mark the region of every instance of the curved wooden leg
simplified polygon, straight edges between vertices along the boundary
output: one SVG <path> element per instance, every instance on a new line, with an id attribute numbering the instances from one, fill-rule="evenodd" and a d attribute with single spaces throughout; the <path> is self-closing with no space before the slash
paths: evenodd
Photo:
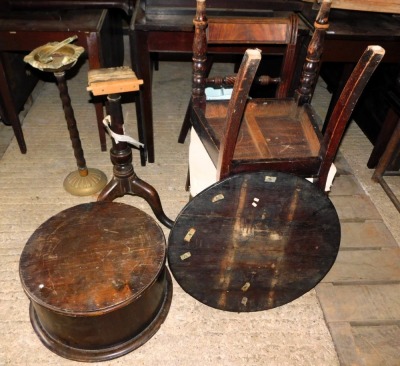
<path id="1" fill-rule="evenodd" d="M 120 186 L 119 181 L 117 178 L 113 177 L 110 182 L 106 185 L 100 193 L 97 199 L 97 201 L 103 201 L 110 202 L 114 200 L 119 197 L 123 197 L 124 193 Z"/>
<path id="2" fill-rule="evenodd" d="M 151 185 L 137 177 L 135 174 L 130 177 L 122 178 L 113 177 L 111 181 L 107 184 L 98 197 L 97 201 L 105 201 L 110 202 L 127 194 L 140 197 L 146 200 L 149 204 L 153 212 L 159 221 L 167 227 L 171 228 L 174 222 L 166 216 L 163 210 L 160 198 L 156 190 Z"/>
<path id="3" fill-rule="evenodd" d="M 158 194 L 156 190 L 149 184 L 136 176 L 131 182 L 131 189 L 133 193 L 145 199 L 149 204 L 159 221 L 169 228 L 172 228 L 174 222 L 166 216 L 163 210 L 161 202 Z"/>

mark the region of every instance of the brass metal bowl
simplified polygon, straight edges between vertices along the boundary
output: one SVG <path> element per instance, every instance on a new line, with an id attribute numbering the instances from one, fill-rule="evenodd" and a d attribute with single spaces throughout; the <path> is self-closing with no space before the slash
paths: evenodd
<path id="1" fill-rule="evenodd" d="M 58 42 L 50 42 L 33 50 L 31 53 L 24 57 L 24 61 L 29 64 L 33 67 L 38 69 L 42 71 L 51 72 L 59 72 L 67 70 L 74 66 L 78 59 L 81 54 L 85 51 L 83 47 L 72 44 L 68 44 L 58 49 L 53 53 L 50 51 L 60 43 Z M 49 58 L 48 56 L 44 57 L 44 55 L 49 55 L 50 52 L 51 56 Z"/>

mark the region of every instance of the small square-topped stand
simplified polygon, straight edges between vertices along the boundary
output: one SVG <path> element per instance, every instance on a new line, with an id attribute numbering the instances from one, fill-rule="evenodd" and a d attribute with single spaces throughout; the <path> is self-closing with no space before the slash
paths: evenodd
<path id="1" fill-rule="evenodd" d="M 136 195 L 143 198 L 148 202 L 159 221 L 169 228 L 173 226 L 173 221 L 167 217 L 163 210 L 159 196 L 156 190 L 149 184 L 140 179 L 135 173 L 132 163 L 132 152 L 128 142 L 129 138 L 124 135 L 123 118 L 121 103 L 121 93 L 138 91 L 143 81 L 137 78 L 134 72 L 128 67 L 118 67 L 116 68 L 107 68 L 94 70 L 90 70 L 88 74 L 88 90 L 92 92 L 94 96 L 103 95 L 107 95 L 110 120 L 109 131 L 113 138 L 110 154 L 111 160 L 114 166 L 113 172 L 114 176 L 99 195 L 98 201 L 112 201 L 127 194 Z M 140 146 L 139 142 L 136 146 Z"/>

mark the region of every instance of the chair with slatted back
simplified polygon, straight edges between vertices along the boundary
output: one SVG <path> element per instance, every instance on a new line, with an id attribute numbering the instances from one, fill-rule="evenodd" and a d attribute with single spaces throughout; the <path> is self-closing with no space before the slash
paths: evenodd
<path id="1" fill-rule="evenodd" d="M 254 80 L 255 84 L 268 87 L 277 98 L 283 98 L 293 94 L 294 89 L 293 82 L 296 63 L 301 45 L 297 42 L 299 29 L 299 20 L 297 14 L 285 12 L 277 12 L 275 17 L 252 17 L 236 16 L 214 17 L 205 20 L 207 29 L 206 39 L 202 41 L 202 46 L 212 45 L 213 50 L 218 53 L 235 54 L 242 55 L 249 46 L 262 48 L 266 54 L 273 56 L 281 56 L 279 75 L 274 77 L 266 75 L 259 76 Z M 207 60 L 203 64 L 206 86 L 217 88 L 232 88 L 235 80 L 235 75 L 208 78 L 213 62 L 213 54 L 209 53 Z M 190 128 L 190 115 L 191 105 L 189 104 L 179 136 L 178 141 L 183 144 Z M 205 2 L 199 1 L 197 6 L 205 6 Z"/>
<path id="2" fill-rule="evenodd" d="M 234 84 L 231 100 L 206 101 L 204 65 L 206 61 L 206 39 L 207 19 L 205 15 L 205 1 L 198 0 L 198 6 L 194 22 L 195 26 L 191 123 L 193 127 L 189 155 L 189 163 L 191 183 L 191 194 L 195 195 L 209 184 L 240 172 L 264 170 L 272 170 L 292 173 L 302 177 L 311 178 L 323 190 L 330 190 L 326 185 L 329 171 L 338 149 L 346 125 L 357 100 L 370 77 L 384 55 L 384 50 L 378 46 L 371 46 L 367 48 L 347 83 L 336 105 L 323 136 L 319 129 L 319 117 L 310 104 L 311 96 L 315 86 L 324 37 L 327 27 L 331 0 L 323 0 L 315 24 L 315 29 L 309 45 L 300 84 L 293 98 L 258 98 L 248 99 L 248 92 L 255 74 L 259 57 L 259 51 L 253 50 L 246 52 Z M 196 186 L 196 176 L 202 178 L 207 175 L 209 179 Z M 205 159 L 209 159 L 209 163 L 205 171 L 200 171 Z M 207 154 L 196 151 L 192 145 L 201 147 Z"/>

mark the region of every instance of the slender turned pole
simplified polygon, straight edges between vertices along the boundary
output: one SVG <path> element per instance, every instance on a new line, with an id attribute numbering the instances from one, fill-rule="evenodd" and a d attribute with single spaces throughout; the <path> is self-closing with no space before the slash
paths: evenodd
<path id="1" fill-rule="evenodd" d="M 98 197 L 98 201 L 112 201 L 127 194 L 139 196 L 146 200 L 149 204 L 158 220 L 167 227 L 170 228 L 173 226 L 173 221 L 166 216 L 163 210 L 159 196 L 156 190 L 149 184 L 138 177 L 135 172 L 132 163 L 132 151 L 127 142 L 121 141 L 117 142 L 113 138 L 112 147 L 110 151 L 110 157 L 113 164 L 113 171 L 114 175 L 110 182 L 105 187 Z M 124 135 L 122 107 L 120 101 L 122 97 L 118 94 L 109 94 L 107 98 L 108 100 L 108 112 L 111 117 L 111 129 L 115 134 Z"/>
<path id="2" fill-rule="evenodd" d="M 207 22 L 206 11 L 206 0 L 197 0 L 196 14 L 193 21 L 195 29 L 194 34 L 192 65 L 193 69 L 192 78 L 192 103 L 197 106 L 205 108 L 206 98 L 204 90 L 206 81 L 207 42 L 206 37 Z"/>
<path id="3" fill-rule="evenodd" d="M 61 100 L 67 124 L 70 137 L 80 176 L 84 177 L 88 175 L 88 171 L 85 160 L 78 129 L 71 102 L 65 77 L 65 70 L 60 72 L 55 72 L 54 74 L 56 78 Z"/>
<path id="4" fill-rule="evenodd" d="M 314 24 L 314 31 L 307 50 L 306 60 L 304 64 L 299 86 L 295 93 L 295 99 L 298 105 L 302 105 L 310 102 L 316 83 L 318 75 L 325 36 L 326 32 L 329 27 L 328 19 L 332 0 L 325 0 L 320 4 L 320 8 Z"/>
<path id="5" fill-rule="evenodd" d="M 121 141 L 117 143 L 113 138 L 112 141 L 112 147 L 110 151 L 110 157 L 112 162 L 114 166 L 113 171 L 114 171 L 114 175 L 120 178 L 130 177 L 131 175 L 135 174 L 134 169 L 132 163 L 132 152 L 130 147 L 127 142 Z M 123 122 L 124 124 L 122 110 L 120 102 L 122 97 L 118 94 L 110 94 L 107 99 L 108 99 L 108 112 L 111 117 L 111 128 L 113 132 L 120 135 L 124 135 Z"/>

